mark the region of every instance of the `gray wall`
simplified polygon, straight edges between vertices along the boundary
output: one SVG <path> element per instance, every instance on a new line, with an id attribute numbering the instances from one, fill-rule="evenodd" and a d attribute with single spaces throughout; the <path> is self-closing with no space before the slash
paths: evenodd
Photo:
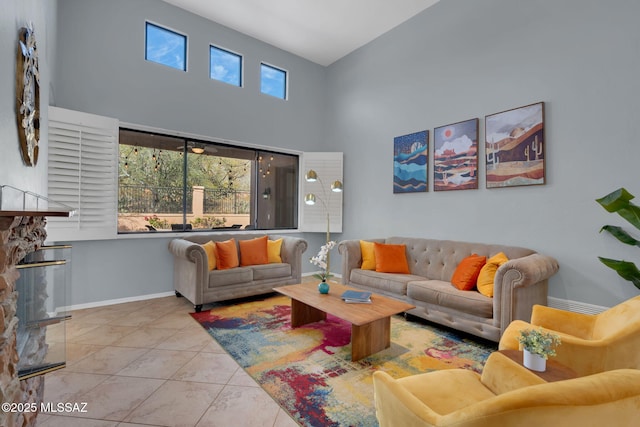
<path id="1" fill-rule="evenodd" d="M 597 255 L 639 260 L 637 248 L 625 247 L 598 231 L 606 222 L 627 226 L 625 222 L 604 211 L 594 200 L 622 186 L 640 196 L 639 174 L 640 146 L 637 140 L 637 124 L 640 119 L 640 31 L 637 19 L 640 14 L 640 2 L 625 1 L 541 0 L 445 0 L 329 67 L 328 83 L 329 114 L 327 122 L 329 148 L 345 151 L 345 239 L 402 235 L 509 244 L 528 247 L 558 258 L 561 270 L 550 282 L 550 296 L 606 306 L 638 294 L 637 289 L 598 262 Z M 392 194 L 393 137 L 473 118 L 480 117 L 480 140 L 483 144 L 485 115 L 541 101 L 545 101 L 546 185 L 486 190 L 482 143 L 480 151 L 480 190 L 433 192 L 431 175 L 429 193 Z"/>
<path id="2" fill-rule="evenodd" d="M 272 147 L 308 151 L 317 150 L 324 141 L 326 101 L 325 68 L 163 2 L 155 0 L 109 0 L 59 0 L 56 75 L 51 105 L 116 118 L 124 122 Z M 167 249 L 170 237 L 151 236 L 134 239 L 125 238 L 109 241 L 72 242 L 72 281 L 71 304 L 75 305 L 172 291 L 172 259 Z M 188 72 L 184 72 L 144 60 L 144 39 L 145 19 L 188 35 Z M 209 79 L 209 47 L 212 43 L 245 55 L 244 88 L 235 87 Z M 261 60 L 289 71 L 290 99 L 283 101 L 260 93 L 259 67 Z"/>
<path id="3" fill-rule="evenodd" d="M 19 29 L 33 23 L 39 57 L 40 83 L 40 98 L 42 107 L 48 105 L 51 76 L 51 58 L 56 57 L 52 53 L 55 49 L 56 0 L 47 1 L 39 0 L 2 0 L 2 12 L 0 16 L 0 80 L 0 185 L 9 185 L 46 196 L 47 171 L 46 167 L 47 147 L 47 116 L 46 106 L 41 113 L 41 140 L 38 164 L 34 167 L 29 167 L 24 164 L 20 152 L 16 119 L 16 97 L 15 76 Z M 11 203 L 20 198 L 11 197 Z"/>
<path id="4" fill-rule="evenodd" d="M 8 11 L 0 16 L 0 51 L 5 58 L 14 58 L 17 28 L 32 19 L 38 31 L 44 82 L 43 103 L 119 118 L 123 121 L 270 146 L 310 151 L 345 151 L 345 232 L 334 239 L 405 235 L 522 245 L 556 257 L 562 267 L 549 286 L 551 296 L 600 305 L 612 305 L 638 292 L 597 261 L 598 254 L 636 260 L 638 254 L 597 232 L 604 223 L 626 224 L 602 210 L 593 200 L 622 185 L 640 196 L 637 174 L 640 146 L 634 139 L 639 114 L 640 36 L 635 17 L 640 16 L 640 3 L 628 1 L 532 0 L 445 0 L 326 69 L 159 1 L 100 1 L 62 0 L 54 1 L 9 0 Z M 394 195 L 392 191 L 392 137 L 478 117 L 482 142 L 485 115 L 540 101 L 546 102 L 547 185 L 488 190 L 484 188 L 484 159 L 480 163 L 480 190 Z M 73 243 L 72 305 L 171 291 L 171 269 L 166 237 Z M 17 145 L 13 101 L 15 62 L 3 61 L 0 82 L 0 181 L 38 192 L 46 191 L 45 163 L 31 169 L 21 165 Z M 145 18 L 188 33 L 190 40 L 189 72 L 185 73 L 143 61 L 143 31 Z M 245 54 L 245 88 L 239 89 L 209 80 L 207 47 L 210 41 Z M 291 98 L 287 103 L 259 94 L 258 63 L 262 60 L 281 66 L 291 72 Z M 321 243 L 323 235 L 310 233 L 309 257 Z M 333 272 L 340 272 L 337 251 L 332 256 Z M 53 69 L 48 58 L 57 58 Z"/>

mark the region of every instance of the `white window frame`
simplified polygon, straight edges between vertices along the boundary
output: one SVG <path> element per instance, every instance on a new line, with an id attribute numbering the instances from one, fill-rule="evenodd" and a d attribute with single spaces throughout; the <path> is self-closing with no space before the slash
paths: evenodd
<path id="1" fill-rule="evenodd" d="M 329 213 L 330 233 L 342 233 L 343 217 L 343 192 L 331 192 L 331 184 L 337 180 L 343 182 L 343 152 L 306 152 L 301 156 L 300 167 L 300 179 L 299 187 L 301 191 L 300 198 L 300 207 L 299 230 L 305 232 L 327 232 L 327 209 Z M 325 199 L 324 202 L 317 200 L 315 205 L 306 205 L 304 200 L 307 193 L 315 193 L 316 199 Z M 317 173 L 319 180 L 315 182 L 306 182 L 305 175 L 311 168 Z"/>
<path id="2" fill-rule="evenodd" d="M 49 121 L 48 174 L 48 197 L 55 202 L 62 203 L 76 209 L 76 215 L 70 218 L 61 218 L 49 217 L 47 227 L 47 241 L 57 242 L 110 239 L 117 238 L 117 165 L 119 120 L 50 106 L 48 110 Z"/>

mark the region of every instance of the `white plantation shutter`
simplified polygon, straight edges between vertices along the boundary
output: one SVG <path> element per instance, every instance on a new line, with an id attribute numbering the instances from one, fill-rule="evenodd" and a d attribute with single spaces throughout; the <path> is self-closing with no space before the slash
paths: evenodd
<path id="1" fill-rule="evenodd" d="M 117 193 L 118 120 L 49 106 L 48 198 L 77 209 L 76 215 L 70 218 L 49 218 L 47 227 L 48 241 L 65 241 L 111 239 L 117 237 Z"/>
<path id="2" fill-rule="evenodd" d="M 312 152 L 303 154 L 302 159 L 301 182 L 300 186 L 301 190 L 301 230 L 307 232 L 327 232 L 327 209 L 330 216 L 330 232 L 342 233 L 343 201 L 343 192 L 338 193 L 331 191 L 331 185 L 335 180 L 343 181 L 343 152 Z M 315 182 L 307 182 L 304 177 L 311 168 L 317 173 L 319 180 Z M 308 193 L 314 193 L 317 199 L 316 205 L 306 205 L 303 200 Z"/>

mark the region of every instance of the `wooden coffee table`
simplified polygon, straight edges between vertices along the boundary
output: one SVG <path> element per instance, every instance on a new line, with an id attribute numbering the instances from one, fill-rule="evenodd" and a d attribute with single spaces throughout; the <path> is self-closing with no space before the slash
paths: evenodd
<path id="1" fill-rule="evenodd" d="M 356 361 L 390 347 L 390 324 L 391 316 L 411 309 L 416 306 L 401 301 L 374 294 L 371 296 L 372 304 L 361 304 L 345 303 L 341 298 L 342 293 L 351 288 L 332 282 L 329 294 L 319 294 L 317 284 L 305 283 L 274 288 L 275 291 L 291 298 L 291 321 L 292 327 L 297 327 L 326 319 L 327 312 L 350 323 L 352 327 L 351 331 L 352 361 Z"/>

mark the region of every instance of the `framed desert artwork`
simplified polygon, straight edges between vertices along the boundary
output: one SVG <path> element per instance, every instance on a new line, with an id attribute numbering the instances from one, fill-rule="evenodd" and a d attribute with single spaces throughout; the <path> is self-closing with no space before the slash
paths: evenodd
<path id="1" fill-rule="evenodd" d="M 434 191 L 472 189 L 478 189 L 478 118 L 472 119 L 440 127 L 434 129 Z"/>
<path id="2" fill-rule="evenodd" d="M 429 130 L 423 131 L 396 137 L 394 139 L 394 162 L 393 193 L 427 192 L 428 139 Z"/>
<path id="3" fill-rule="evenodd" d="M 544 103 L 540 102 L 522 107 L 490 115 L 485 117 L 485 126 L 486 184 L 487 188 L 493 188 L 545 184 L 544 125 Z"/>

